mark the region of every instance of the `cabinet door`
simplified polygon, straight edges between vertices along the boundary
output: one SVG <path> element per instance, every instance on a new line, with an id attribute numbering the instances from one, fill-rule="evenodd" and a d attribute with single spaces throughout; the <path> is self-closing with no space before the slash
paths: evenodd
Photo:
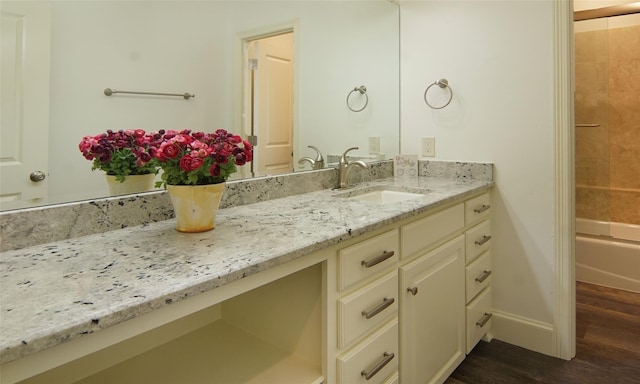
<path id="1" fill-rule="evenodd" d="M 401 346 L 400 381 L 406 384 L 431 383 L 442 383 L 464 358 L 465 354 L 465 299 L 464 254 L 465 244 L 463 234 L 401 268 L 400 277 L 400 328 Z"/>

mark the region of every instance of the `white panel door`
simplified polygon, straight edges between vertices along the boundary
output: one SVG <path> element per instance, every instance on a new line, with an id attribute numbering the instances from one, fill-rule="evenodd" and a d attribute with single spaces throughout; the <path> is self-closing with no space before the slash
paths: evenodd
<path id="1" fill-rule="evenodd" d="M 293 33 L 288 33 L 259 40 L 254 44 L 258 62 L 257 69 L 254 74 L 255 79 L 254 108 L 254 133 L 258 138 L 258 144 L 256 148 L 255 171 L 257 176 L 270 175 L 293 172 L 293 43 Z"/>
<path id="2" fill-rule="evenodd" d="M 50 52 L 50 10 L 48 2 L 24 1 L 1 1 L 0 5 L 1 17 L 1 71 L 0 182 L 0 209 L 21 208 L 43 203 L 47 196 L 47 180 L 32 181 L 30 175 L 34 172 L 48 173 L 49 90 Z"/>

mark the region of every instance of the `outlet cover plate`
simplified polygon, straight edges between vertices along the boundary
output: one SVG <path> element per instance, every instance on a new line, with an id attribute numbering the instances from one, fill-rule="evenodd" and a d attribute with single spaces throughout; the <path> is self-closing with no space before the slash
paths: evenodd
<path id="1" fill-rule="evenodd" d="M 380 137 L 369 137 L 369 154 L 376 154 L 380 153 Z"/>
<path id="2" fill-rule="evenodd" d="M 435 157 L 435 137 L 423 137 L 421 143 L 421 148 L 422 156 L 425 157 Z"/>

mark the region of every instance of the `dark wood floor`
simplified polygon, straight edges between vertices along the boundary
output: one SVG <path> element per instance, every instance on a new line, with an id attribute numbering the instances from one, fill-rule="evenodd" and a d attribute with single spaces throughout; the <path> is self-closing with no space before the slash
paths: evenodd
<path id="1" fill-rule="evenodd" d="M 554 358 L 526 350 L 500 341 L 480 342 L 444 384 L 520 384 L 534 383 L 583 384 L 640 384 L 640 294 L 627 292 L 585 283 L 578 283 L 576 298 L 576 357 L 570 361 Z"/>

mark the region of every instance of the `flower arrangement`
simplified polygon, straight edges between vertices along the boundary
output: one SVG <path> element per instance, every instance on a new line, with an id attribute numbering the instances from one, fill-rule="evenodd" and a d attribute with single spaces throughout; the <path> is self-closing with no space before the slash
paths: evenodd
<path id="1" fill-rule="evenodd" d="M 151 161 L 152 159 L 149 149 L 151 136 L 141 129 L 123 130 L 116 131 L 108 130 L 104 133 L 93 136 L 84 136 L 79 145 L 79 149 L 84 157 L 88 160 L 93 161 L 92 170 L 100 170 L 105 171 L 108 175 L 115 176 L 117 181 L 123 182 L 127 176 L 131 175 L 154 174 L 158 172 L 157 166 Z"/>
<path id="2" fill-rule="evenodd" d="M 189 130 L 178 131 L 174 130 L 160 131 L 151 135 L 150 152 L 154 162 L 163 170 L 161 177 L 162 181 L 156 182 L 156 187 L 171 185 L 197 185 L 216 184 L 224 182 L 237 170 L 237 166 L 242 166 L 253 159 L 253 149 L 252 145 L 237 135 L 230 133 L 223 129 L 218 129 L 213 133 L 193 132 Z"/>

